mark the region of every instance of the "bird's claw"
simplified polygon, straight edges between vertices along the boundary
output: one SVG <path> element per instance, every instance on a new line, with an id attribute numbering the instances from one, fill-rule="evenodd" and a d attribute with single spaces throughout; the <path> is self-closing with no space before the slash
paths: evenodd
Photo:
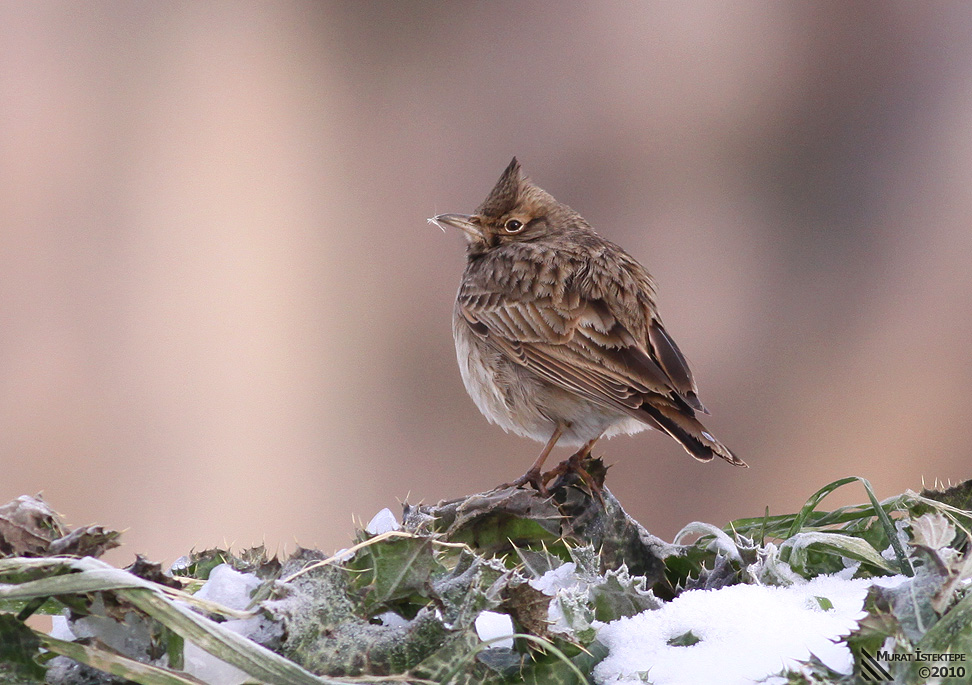
<path id="1" fill-rule="evenodd" d="M 584 466 L 584 462 L 591 455 L 584 453 L 576 453 L 544 475 L 545 482 L 557 478 L 552 485 L 552 489 L 559 487 L 566 476 L 572 473 L 576 474 L 590 490 L 591 494 L 597 497 L 603 503 L 602 486 Z"/>
<path id="2" fill-rule="evenodd" d="M 551 489 L 556 489 L 561 486 L 565 476 L 574 473 L 587 485 L 591 493 L 596 496 L 603 502 L 602 487 L 584 466 L 584 460 L 588 458 L 590 454 L 578 453 L 565 460 L 549 471 L 542 473 L 537 469 L 531 469 L 514 481 L 500 485 L 495 489 L 518 488 L 532 486 L 541 496 L 548 496 Z M 548 488 L 548 484 L 553 481 L 552 486 Z"/>
<path id="3" fill-rule="evenodd" d="M 550 473 L 543 474 L 537 469 L 530 469 L 520 477 L 509 483 L 498 486 L 497 489 L 516 488 L 522 487 L 528 485 L 533 487 L 540 494 L 546 496 L 548 493 L 545 483 L 550 479 Z"/>

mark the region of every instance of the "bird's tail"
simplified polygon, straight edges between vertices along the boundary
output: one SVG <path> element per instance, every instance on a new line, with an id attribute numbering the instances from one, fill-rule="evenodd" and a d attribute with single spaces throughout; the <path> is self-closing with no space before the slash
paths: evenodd
<path id="1" fill-rule="evenodd" d="M 657 427 L 680 443 L 689 454 L 701 461 L 711 461 L 716 455 L 734 466 L 749 467 L 746 463 L 734 454 L 720 442 L 695 418 L 680 412 L 677 408 L 645 403 L 639 408 L 650 416 Z"/>

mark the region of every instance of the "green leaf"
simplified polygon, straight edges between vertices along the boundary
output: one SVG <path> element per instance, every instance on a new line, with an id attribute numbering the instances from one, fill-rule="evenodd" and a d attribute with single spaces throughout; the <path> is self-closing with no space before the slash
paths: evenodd
<path id="1" fill-rule="evenodd" d="M 872 655 L 876 654 L 877 650 L 883 648 L 889 638 L 895 643 L 905 640 L 902 628 L 898 620 L 891 610 L 891 598 L 885 594 L 884 589 L 875 585 L 869 589 L 864 601 L 863 610 L 868 613 L 849 634 L 843 641 L 848 645 L 855 657 L 855 662 L 860 663 L 862 650 Z"/>
<path id="2" fill-rule="evenodd" d="M 365 605 L 370 612 L 393 601 L 416 596 L 428 596 L 430 576 L 446 571 L 434 556 L 432 538 L 416 536 L 393 538 L 362 548 L 348 564 L 348 569 L 359 572 L 355 579 L 356 586 L 365 592 Z"/>
<path id="3" fill-rule="evenodd" d="M 785 537 L 790 538 L 794 536 L 801 531 L 807 526 L 807 520 L 822 500 L 833 491 L 845 485 L 860 480 L 856 477 L 846 477 L 833 482 L 821 488 L 810 497 L 804 505 L 793 521 L 790 528 Z"/>
<path id="4" fill-rule="evenodd" d="M 711 551 L 721 553 L 738 563 L 742 562 L 738 546 L 723 530 L 713 525 L 695 521 L 688 524 L 681 529 L 675 536 L 675 543 L 677 544 L 690 535 L 700 535 L 700 541 L 709 540 L 705 548 Z"/>
<path id="5" fill-rule="evenodd" d="M 887 608 L 893 615 L 904 636 L 912 643 L 918 642 L 933 625 L 938 621 L 938 617 L 932 605 L 932 601 L 947 579 L 939 569 L 921 566 L 915 577 L 893 588 L 873 587 L 878 605 Z"/>
<path id="6" fill-rule="evenodd" d="M 593 545 L 587 544 L 569 548 L 569 555 L 576 568 L 576 574 L 582 578 L 587 579 L 592 579 L 598 576 L 601 564 L 601 560 Z"/>
<path id="7" fill-rule="evenodd" d="M 832 601 L 825 597 L 819 596 L 813 596 L 818 605 L 820 609 L 824 611 L 828 611 L 834 608 Z"/>
<path id="8" fill-rule="evenodd" d="M 800 668 L 790 668 L 778 675 L 784 679 L 785 685 L 859 685 L 859 680 L 852 674 L 845 674 L 835 671 L 825 664 L 814 654 L 808 659 L 802 662 Z M 768 681 L 777 682 L 772 677 Z"/>
<path id="9" fill-rule="evenodd" d="M 609 622 L 624 617 L 632 616 L 647 610 L 653 610 L 661 607 L 662 603 L 647 587 L 647 580 L 641 576 L 630 576 L 624 566 L 619 571 L 609 570 L 605 573 L 603 581 L 591 585 L 589 589 L 589 598 L 594 607 L 594 614 L 596 621 Z"/>
<path id="10" fill-rule="evenodd" d="M 865 518 L 847 525 L 844 529 L 850 533 L 866 541 L 876 550 L 886 550 L 892 544 L 883 524 L 876 516 L 869 523 Z"/>
<path id="11" fill-rule="evenodd" d="M 450 535 L 449 539 L 453 542 L 468 544 L 485 556 L 496 556 L 508 553 L 511 549 L 517 547 L 539 549 L 546 547 L 552 549 L 562 545 L 559 535 L 550 532 L 548 523 L 512 516 L 503 513 L 495 512 L 470 521 L 467 526 Z"/>
<path id="12" fill-rule="evenodd" d="M 896 534 L 896 530 L 887 513 L 877 499 L 870 482 L 866 479 L 862 478 L 858 478 L 864 487 L 867 494 L 876 512 L 878 518 L 881 522 L 885 530 L 895 554 L 901 574 L 908 576 L 915 576 L 915 571 L 910 560 L 903 548 L 901 542 Z"/>
<path id="13" fill-rule="evenodd" d="M 552 554 L 547 550 L 546 546 L 542 546 L 540 551 L 529 549 L 524 549 L 514 546 L 515 551 L 520 560 L 523 570 L 526 571 L 528 576 L 535 579 L 540 577 L 549 571 L 559 567 L 565 563 L 562 559 L 557 556 Z"/>
<path id="14" fill-rule="evenodd" d="M 820 574 L 822 570 L 829 571 L 830 569 L 815 568 L 808 564 L 810 550 L 814 549 L 833 556 L 837 559 L 848 558 L 865 563 L 887 574 L 894 574 L 896 570 L 865 541 L 859 538 L 832 532 L 818 531 L 799 533 L 786 540 L 781 546 L 781 553 L 785 559 L 796 572 L 809 578 Z"/>
<path id="15" fill-rule="evenodd" d="M 925 490 L 921 493 L 924 498 L 935 500 L 951 507 L 965 511 L 967 514 L 972 512 L 972 478 L 957 485 L 953 486 L 941 491 L 931 490 Z"/>
<path id="16" fill-rule="evenodd" d="M 927 654 L 943 654 L 972 655 L 972 594 L 969 594 L 957 604 L 929 629 L 918 643 L 916 648 Z M 972 665 L 966 657 L 966 661 L 934 662 L 938 666 L 960 665 L 964 666 L 967 677 L 953 680 L 949 679 L 942 682 L 969 683 L 968 676 L 972 676 Z M 916 676 L 920 664 L 916 662 L 910 665 L 910 673 Z"/>
<path id="17" fill-rule="evenodd" d="M 229 551 L 213 548 L 198 552 L 193 552 L 174 563 L 172 567 L 172 574 L 181 577 L 187 577 L 202 580 L 207 580 L 212 570 L 222 564 L 232 562 L 233 556 Z"/>
<path id="18" fill-rule="evenodd" d="M 452 685 L 496 685 L 507 682 L 506 677 L 496 672 L 492 667 L 478 661 L 475 656 L 486 647 L 479 639 L 474 630 L 463 630 L 449 637 L 442 646 L 410 671 L 411 676 L 441 683 L 448 683 Z"/>
<path id="19" fill-rule="evenodd" d="M 527 664 L 521 672 L 522 679 L 514 682 L 530 685 L 587 685 L 593 681 L 591 674 L 597 664 L 607 656 L 609 649 L 599 642 L 595 641 L 586 646 L 585 650 L 570 658 L 549 643 L 543 647 L 549 654 Z"/>
<path id="20" fill-rule="evenodd" d="M 734 520 L 726 529 L 745 534 L 763 534 L 785 540 L 801 532 L 817 531 L 827 527 L 843 525 L 843 532 L 865 538 L 878 548 L 877 544 L 887 541 L 894 551 L 898 567 L 895 571 L 910 576 L 914 575 L 914 569 L 898 537 L 895 527 L 888 514 L 888 510 L 901 509 L 917 505 L 920 499 L 916 494 L 909 492 L 881 503 L 877 500 L 870 482 L 860 477 L 847 477 L 833 482 L 820 489 L 809 498 L 798 514 Z M 831 512 L 816 511 L 816 507 L 828 495 L 840 487 L 855 482 L 861 483 L 867 493 L 870 504 L 839 508 Z M 875 518 L 882 529 L 882 534 L 867 528 L 866 522 Z"/>
<path id="21" fill-rule="evenodd" d="M 877 498 L 869 481 L 859 477 L 848 477 L 829 484 L 813 495 L 805 505 L 791 527 L 788 538 L 794 535 L 803 528 L 807 516 L 825 496 L 842 486 L 856 481 L 862 484 L 872 505 L 874 514 L 880 521 L 895 553 L 899 568 L 899 572 L 908 576 L 914 576 L 914 570 L 896 534 L 896 530 L 887 513 Z"/>
<path id="22" fill-rule="evenodd" d="M 667 644 L 671 646 L 691 646 L 699 643 L 702 640 L 690 630 L 680 635 L 672 638 L 667 641 Z"/>
<path id="23" fill-rule="evenodd" d="M 522 581 L 519 577 L 496 560 L 489 560 L 476 556 L 465 550 L 460 559 L 460 563 L 448 573 L 439 575 L 431 581 L 431 595 L 440 611 L 443 619 L 453 629 L 464 629 L 472 627 L 476 619 L 483 610 L 491 609 L 500 604 L 502 595 L 508 586 Z"/>
<path id="24" fill-rule="evenodd" d="M 14 617 L 6 614 L 0 614 L 0 681 L 17 680 L 24 682 L 44 682 L 46 669 L 35 660 L 39 655 L 40 641 L 33 631 Z"/>

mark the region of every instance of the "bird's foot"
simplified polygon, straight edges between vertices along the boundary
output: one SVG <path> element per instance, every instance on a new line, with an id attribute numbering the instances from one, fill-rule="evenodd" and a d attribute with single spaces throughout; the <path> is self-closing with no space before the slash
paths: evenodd
<path id="1" fill-rule="evenodd" d="M 511 482 L 501 485 L 496 488 L 498 490 L 509 488 L 519 488 L 527 485 L 531 486 L 542 495 L 547 495 L 548 493 L 545 483 L 547 479 L 547 474 L 541 474 L 540 469 L 530 469 L 520 477 Z"/>
<path id="2" fill-rule="evenodd" d="M 602 486 L 603 476 L 599 479 L 594 477 L 584 463 L 591 458 L 589 453 L 581 451 L 573 455 L 559 464 L 554 469 L 542 475 L 545 484 L 552 480 L 551 489 L 555 489 L 566 484 L 566 477 L 571 474 L 576 474 L 590 490 L 591 494 L 596 496 L 603 502 Z M 597 459 L 590 462 L 599 466 L 603 469 L 601 462 Z"/>
<path id="3" fill-rule="evenodd" d="M 532 468 L 514 481 L 497 486 L 495 490 L 532 486 L 541 496 L 548 496 L 551 491 L 568 484 L 567 477 L 572 474 L 576 475 L 588 488 L 593 495 L 603 502 L 603 497 L 602 493 L 605 468 L 600 459 L 592 459 L 588 451 L 579 451 L 550 470 L 543 473 L 537 468 Z M 590 472 L 592 467 L 595 473 Z"/>

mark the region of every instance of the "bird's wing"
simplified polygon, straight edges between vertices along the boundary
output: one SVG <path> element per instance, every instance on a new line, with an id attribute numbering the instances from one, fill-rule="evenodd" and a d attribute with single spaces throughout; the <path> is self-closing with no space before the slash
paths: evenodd
<path id="1" fill-rule="evenodd" d="M 548 298 L 515 300 L 498 293 L 477 293 L 467 291 L 460 293 L 458 305 L 462 316 L 470 328 L 511 359 L 558 385 L 596 401 L 625 411 L 636 410 L 648 395 L 700 409 L 688 368 L 680 352 L 661 327 L 653 321 L 649 324 L 649 347 L 642 345 L 601 300 L 567 296 L 556 302 Z M 658 340 L 660 354 L 655 353 L 654 339 Z"/>
<path id="2" fill-rule="evenodd" d="M 471 330 L 511 360 L 556 385 L 592 401 L 628 414 L 672 436 L 694 457 L 707 462 L 717 455 L 735 465 L 746 465 L 714 438 L 694 416 L 696 409 L 705 411 L 697 397 L 693 380 L 684 358 L 659 321 L 649 314 L 647 339 L 648 345 L 642 345 L 601 300 L 583 298 L 575 294 L 554 301 L 548 298 L 516 300 L 495 292 L 479 292 L 467 287 L 458 295 L 458 311 Z"/>

